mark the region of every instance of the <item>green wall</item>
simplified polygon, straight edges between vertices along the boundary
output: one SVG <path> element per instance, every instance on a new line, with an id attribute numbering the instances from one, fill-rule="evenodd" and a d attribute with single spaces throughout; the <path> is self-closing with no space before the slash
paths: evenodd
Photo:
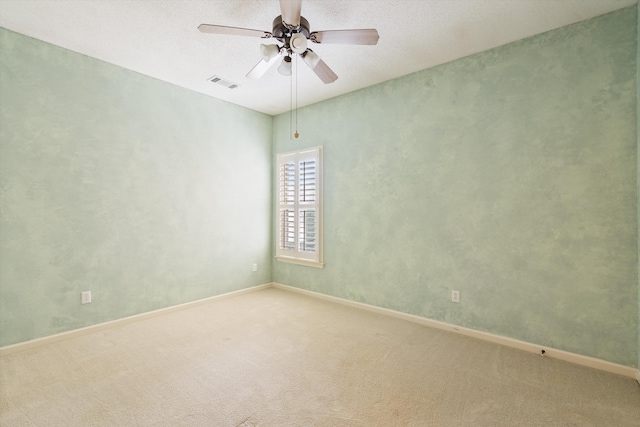
<path id="1" fill-rule="evenodd" d="M 638 246 L 638 103 L 638 11 L 632 7 L 300 109 L 298 123 L 301 139 L 291 139 L 288 113 L 272 118 L 1 29 L 0 40 L 0 345 L 12 344 L 263 283 L 274 281 L 633 366 L 640 365 Z M 272 261 L 272 161 L 276 152 L 323 144 L 325 160 L 325 268 L 321 270 Z M 79 292 L 91 289 L 94 302 L 80 306 Z M 461 304 L 450 303 L 451 289 L 461 290 Z M 255 261 L 260 271 L 250 272 Z"/>
<path id="2" fill-rule="evenodd" d="M 291 139 L 288 113 L 274 119 L 274 153 L 323 144 L 325 168 L 325 268 L 321 270 L 274 261 L 273 280 L 282 283 L 632 366 L 638 363 L 637 139 L 636 112 L 637 11 L 632 7 L 501 47 L 301 109 L 298 118 L 299 139 Z M 450 299 L 452 290 L 461 290 L 461 302 L 455 305 Z"/>
<path id="3" fill-rule="evenodd" d="M 7 345 L 260 284 L 271 281 L 270 174 L 272 118 L 2 29 L 0 29 L 0 214 L 0 345 Z M 80 291 L 92 290 L 93 303 L 80 305 Z M 259 264 L 259 272 L 252 273 L 253 262 Z"/>

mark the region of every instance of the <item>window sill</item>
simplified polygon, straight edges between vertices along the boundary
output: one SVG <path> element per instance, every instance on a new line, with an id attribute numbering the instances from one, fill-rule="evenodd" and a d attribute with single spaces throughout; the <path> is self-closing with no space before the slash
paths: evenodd
<path id="1" fill-rule="evenodd" d="M 279 256 L 281 257 L 276 257 L 277 261 L 290 263 L 300 265 L 317 268 L 321 268 L 320 269 L 324 268 L 324 263 L 319 263 L 307 260 L 300 259 L 296 258 L 285 257 Z"/>

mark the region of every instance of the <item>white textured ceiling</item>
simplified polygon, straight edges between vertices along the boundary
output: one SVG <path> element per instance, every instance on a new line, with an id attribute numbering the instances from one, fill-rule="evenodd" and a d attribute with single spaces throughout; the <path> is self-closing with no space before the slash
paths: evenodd
<path id="1" fill-rule="evenodd" d="M 232 26 L 271 31 L 272 20 L 280 13 L 278 0 L 0 0 L 0 26 L 98 59 L 202 93 L 272 115 L 288 111 L 290 107 L 290 80 L 272 69 L 260 80 L 249 80 L 244 76 L 260 60 L 259 45 L 265 41 L 258 38 L 204 34 L 196 29 L 202 23 Z M 310 46 L 340 76 L 336 82 L 325 86 L 300 60 L 298 78 L 298 106 L 307 105 L 533 35 L 635 4 L 638 0 L 302 0 L 302 14 L 310 23 L 311 31 L 358 28 L 376 28 L 381 36 L 377 46 L 314 45 Z M 214 73 L 239 84 L 239 88 L 231 90 L 207 81 Z"/>

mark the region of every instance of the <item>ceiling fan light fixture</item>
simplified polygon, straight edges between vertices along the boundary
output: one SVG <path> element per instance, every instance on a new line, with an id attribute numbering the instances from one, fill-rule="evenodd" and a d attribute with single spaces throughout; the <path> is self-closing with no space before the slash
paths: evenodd
<path id="1" fill-rule="evenodd" d="M 294 53 L 301 54 L 305 52 L 307 48 L 307 39 L 304 34 L 300 33 L 296 33 L 291 36 L 289 44 L 291 49 Z"/>
<path id="2" fill-rule="evenodd" d="M 268 61 L 277 55 L 280 51 L 280 49 L 278 45 L 274 44 L 261 44 L 260 47 L 260 51 L 262 56 L 265 61 Z"/>
<path id="3" fill-rule="evenodd" d="M 292 68 L 291 57 L 287 55 L 278 67 L 278 71 L 281 75 L 286 76 L 291 76 L 292 74 Z"/>

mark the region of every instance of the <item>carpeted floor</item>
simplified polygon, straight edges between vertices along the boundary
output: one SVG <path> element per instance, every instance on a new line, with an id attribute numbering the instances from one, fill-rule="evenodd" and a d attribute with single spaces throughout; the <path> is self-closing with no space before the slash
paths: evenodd
<path id="1" fill-rule="evenodd" d="M 640 388 L 634 380 L 427 327 L 277 289 L 267 289 L 205 304 L 104 331 L 0 358 L 0 426 L 16 426 L 465 426 L 640 426 Z"/>

